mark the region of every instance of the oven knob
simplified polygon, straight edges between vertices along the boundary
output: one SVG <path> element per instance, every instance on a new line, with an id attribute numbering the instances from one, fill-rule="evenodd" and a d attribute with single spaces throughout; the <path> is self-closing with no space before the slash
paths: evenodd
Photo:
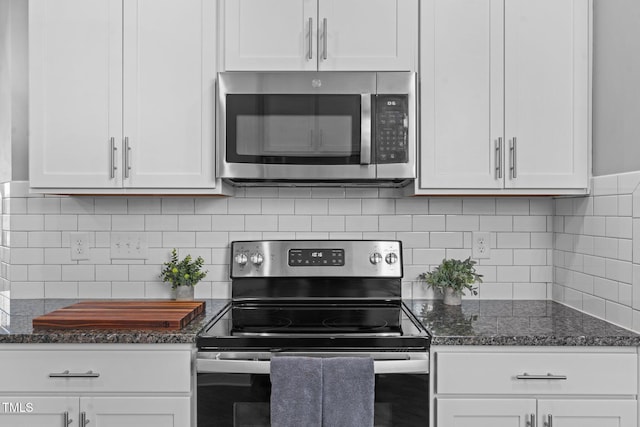
<path id="1" fill-rule="evenodd" d="M 397 262 L 398 258 L 398 256 L 394 253 L 393 252 L 386 255 L 385 260 L 387 264 L 394 264 Z"/>
<path id="2" fill-rule="evenodd" d="M 238 253 L 235 257 L 235 262 L 241 267 L 247 264 L 248 260 L 248 258 L 246 254 L 244 253 Z"/>
<path id="3" fill-rule="evenodd" d="M 252 254 L 250 258 L 252 264 L 256 265 L 254 266 L 259 266 L 263 263 L 264 259 L 263 255 L 261 253 L 257 252 L 253 254 Z"/>
<path id="4" fill-rule="evenodd" d="M 382 258 L 383 259 L 381 254 L 377 252 L 371 254 L 369 259 L 372 264 L 378 264 L 382 262 Z"/>

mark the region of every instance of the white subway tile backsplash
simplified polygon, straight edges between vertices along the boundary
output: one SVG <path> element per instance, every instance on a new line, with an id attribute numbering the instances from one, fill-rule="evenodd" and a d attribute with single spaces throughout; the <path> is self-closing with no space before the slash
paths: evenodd
<path id="1" fill-rule="evenodd" d="M 147 231 L 178 231 L 178 215 L 145 215 L 144 220 L 145 227 L 144 230 Z"/>
<path id="2" fill-rule="evenodd" d="M 78 231 L 111 231 L 111 215 L 78 215 Z"/>
<path id="3" fill-rule="evenodd" d="M 278 231 L 278 215 L 247 215 L 244 219 L 244 227 L 246 231 Z"/>
<path id="4" fill-rule="evenodd" d="M 395 214 L 395 199 L 390 199 L 387 198 L 383 199 L 362 199 L 362 215 L 391 215 Z"/>
<path id="5" fill-rule="evenodd" d="M 595 236 L 605 236 L 606 232 L 606 217 L 583 217 L 584 227 L 584 233 L 588 235 Z"/>
<path id="6" fill-rule="evenodd" d="M 514 257 L 514 265 L 530 266 L 539 265 L 547 265 L 547 251 L 544 249 L 516 249 L 513 251 Z"/>
<path id="7" fill-rule="evenodd" d="M 144 230 L 145 224 L 145 215 L 111 215 L 111 231 L 131 231 Z"/>
<path id="8" fill-rule="evenodd" d="M 547 266 L 533 266 L 530 268 L 531 280 L 533 282 L 544 282 L 548 283 L 553 282 L 553 267 L 549 265 Z"/>
<path id="9" fill-rule="evenodd" d="M 182 247 L 196 247 L 195 238 L 196 232 L 162 232 L 162 243 L 164 247 L 172 248 L 175 247 L 177 248 Z"/>
<path id="10" fill-rule="evenodd" d="M 325 232 L 345 231 L 345 216 L 315 215 L 311 217 L 312 221 L 312 231 L 317 232 Z"/>
<path id="11" fill-rule="evenodd" d="M 362 211 L 362 207 L 361 200 L 357 199 L 329 199 L 328 211 L 329 215 L 361 215 Z"/>
<path id="12" fill-rule="evenodd" d="M 593 254 L 597 256 L 608 258 L 617 258 L 618 252 L 618 243 L 617 239 L 612 238 L 598 237 L 594 237 L 594 249 Z"/>
<path id="13" fill-rule="evenodd" d="M 446 215 L 414 215 L 412 218 L 412 229 L 415 231 L 446 231 Z"/>
<path id="14" fill-rule="evenodd" d="M 547 232 L 547 216 L 513 216 L 513 231 L 518 232 Z"/>
<path id="15" fill-rule="evenodd" d="M 633 214 L 633 198 L 631 194 L 627 194 L 618 196 L 618 216 L 626 216 L 631 217 Z"/>
<path id="16" fill-rule="evenodd" d="M 64 281 L 66 282 L 44 281 L 44 298 L 78 298 L 78 283 L 74 282 Z"/>
<path id="17" fill-rule="evenodd" d="M 433 215 L 444 214 L 462 214 L 462 199 L 446 198 L 433 198 L 429 200 L 429 209 L 428 213 Z"/>
<path id="18" fill-rule="evenodd" d="M 127 205 L 127 212 L 130 214 L 135 214 L 139 215 L 144 214 L 161 214 L 161 199 L 155 198 L 129 198 Z"/>
<path id="19" fill-rule="evenodd" d="M 605 308 L 606 301 L 603 299 L 593 295 L 584 294 L 583 299 L 583 309 L 590 314 L 603 319 L 606 317 L 606 313 Z"/>
<path id="20" fill-rule="evenodd" d="M 95 281 L 95 265 L 62 265 L 62 281 Z"/>
<path id="21" fill-rule="evenodd" d="M 28 281 L 58 281 L 62 280 L 61 267 L 60 265 L 42 265 L 32 264 L 28 266 Z"/>
<path id="22" fill-rule="evenodd" d="M 212 215 L 211 220 L 211 231 L 245 231 L 245 215 L 231 215 Z"/>
<path id="23" fill-rule="evenodd" d="M 414 198 L 403 198 L 397 199 L 395 203 L 396 207 L 396 214 L 402 214 L 400 215 L 410 214 L 423 215 L 428 213 L 429 209 L 428 198 L 416 197 Z"/>
<path id="24" fill-rule="evenodd" d="M 345 230 L 349 232 L 357 232 L 374 231 L 378 231 L 378 216 L 345 216 Z"/>
<path id="25" fill-rule="evenodd" d="M 77 297 L 83 299 L 110 299 L 112 296 L 112 287 L 111 282 L 78 282 L 78 292 Z"/>
<path id="26" fill-rule="evenodd" d="M 123 198 L 114 198 L 108 197 L 106 198 L 96 198 L 94 204 L 95 210 L 95 214 L 127 214 L 127 199 Z"/>
<path id="27" fill-rule="evenodd" d="M 606 301 L 606 307 L 605 305 L 606 315 L 606 320 L 626 328 L 632 328 L 632 310 L 630 307 L 626 306 L 610 301 Z"/>
<path id="28" fill-rule="evenodd" d="M 211 216 L 207 215 L 178 215 L 178 231 L 212 231 L 212 220 Z"/>
<path id="29" fill-rule="evenodd" d="M 195 200 L 194 209 L 196 214 L 228 214 L 228 199 L 223 197 L 217 197 L 215 198 L 199 198 Z"/>
<path id="30" fill-rule="evenodd" d="M 632 275 L 633 267 L 631 262 L 622 261 L 611 259 L 607 259 L 605 267 L 606 273 L 606 277 L 612 280 L 615 280 L 629 284 L 632 283 Z"/>
<path id="31" fill-rule="evenodd" d="M 44 219 L 44 229 L 48 231 L 65 230 L 78 230 L 78 215 L 46 215 Z"/>
<path id="32" fill-rule="evenodd" d="M 184 198 L 180 197 L 181 198 L 165 198 L 161 199 L 161 210 L 162 214 L 195 214 L 195 199 Z"/>
<path id="33" fill-rule="evenodd" d="M 496 201 L 497 205 L 496 210 L 497 215 L 529 215 L 530 209 L 529 199 L 519 198 L 498 198 Z"/>
<path id="34" fill-rule="evenodd" d="M 295 215 L 328 215 L 328 199 L 295 199 Z"/>
<path id="35" fill-rule="evenodd" d="M 275 215 L 293 215 L 295 211 L 295 199 L 262 199 L 262 214 Z"/>
<path id="36" fill-rule="evenodd" d="M 497 248 L 531 248 L 531 235 L 528 233 L 512 233 L 499 232 L 497 235 Z"/>
<path id="37" fill-rule="evenodd" d="M 12 215 L 7 217 L 8 220 L 10 217 L 10 226 L 4 228 L 14 231 L 31 231 L 44 230 L 44 215 Z"/>
<path id="38" fill-rule="evenodd" d="M 606 175 L 604 176 L 598 176 L 593 178 L 593 194 L 596 196 L 609 195 L 613 195 L 618 194 L 618 175 Z"/>
<path id="39" fill-rule="evenodd" d="M 480 217 L 476 215 L 446 215 L 446 231 L 479 231 L 479 223 Z"/>
<path id="40" fill-rule="evenodd" d="M 432 248 L 463 248 L 463 238 L 464 234 L 460 232 L 430 232 L 430 244 Z"/>
<path id="41" fill-rule="evenodd" d="M 513 216 L 480 216 L 480 231 L 499 231 L 508 232 L 513 231 Z"/>
<path id="42" fill-rule="evenodd" d="M 488 215 L 495 215 L 496 209 L 496 200 L 493 198 L 475 198 L 471 199 L 463 199 L 463 214 Z"/>
<path id="43" fill-rule="evenodd" d="M 122 265 L 96 265 L 95 270 L 95 277 L 97 281 L 129 281 L 129 267 Z"/>
<path id="44" fill-rule="evenodd" d="M 636 172 L 623 173 L 618 175 L 618 194 L 631 194 L 637 189 L 640 184 L 640 172 L 636 171 Z"/>
<path id="45" fill-rule="evenodd" d="M 379 230 L 384 232 L 385 231 L 412 231 L 412 217 L 409 215 L 379 215 Z"/>
<path id="46" fill-rule="evenodd" d="M 618 216 L 618 203 L 617 196 L 613 195 L 603 196 L 594 197 L 594 215 L 599 216 Z"/>
<path id="47" fill-rule="evenodd" d="M 61 198 L 61 214 L 79 214 L 90 215 L 95 213 L 95 205 L 94 198 L 78 197 L 70 197 L 66 198 Z"/>
<path id="48" fill-rule="evenodd" d="M 61 203 L 59 198 L 28 198 L 27 201 L 27 213 L 32 214 L 60 214 L 61 210 Z"/>
<path id="49" fill-rule="evenodd" d="M 483 283 L 478 285 L 479 294 L 482 299 L 497 299 L 501 300 L 508 299 L 513 299 L 513 289 L 514 287 L 512 283 Z"/>
<path id="50" fill-rule="evenodd" d="M 281 215 L 278 219 L 279 224 L 278 227 L 278 231 L 288 231 L 303 232 L 307 232 L 311 231 L 311 227 L 312 223 L 311 216 L 307 215 Z"/>
<path id="51" fill-rule="evenodd" d="M 500 282 L 531 282 L 530 273 L 530 266 L 497 266 L 497 280 Z"/>
<path id="52" fill-rule="evenodd" d="M 236 214 L 253 215 L 261 213 L 261 199 L 244 199 L 232 198 L 228 200 L 228 213 L 231 215 Z"/>
<path id="53" fill-rule="evenodd" d="M 111 284 L 111 297 L 115 299 L 134 299 L 145 298 L 145 282 L 115 282 Z"/>
<path id="54" fill-rule="evenodd" d="M 429 233 L 425 232 L 397 232 L 396 238 L 402 242 L 403 249 L 414 248 L 423 248 L 429 246 Z"/>

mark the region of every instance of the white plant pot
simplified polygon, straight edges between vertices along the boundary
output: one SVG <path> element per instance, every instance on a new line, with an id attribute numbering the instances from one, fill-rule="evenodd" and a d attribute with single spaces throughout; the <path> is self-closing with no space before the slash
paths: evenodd
<path id="1" fill-rule="evenodd" d="M 452 289 L 448 288 L 447 287 L 444 291 L 444 304 L 449 305 L 461 305 L 461 303 L 462 295 L 459 293 L 455 293 Z"/>
<path id="2" fill-rule="evenodd" d="M 175 289 L 175 300 L 180 301 L 194 300 L 194 286 L 187 285 L 185 286 L 177 286 Z"/>

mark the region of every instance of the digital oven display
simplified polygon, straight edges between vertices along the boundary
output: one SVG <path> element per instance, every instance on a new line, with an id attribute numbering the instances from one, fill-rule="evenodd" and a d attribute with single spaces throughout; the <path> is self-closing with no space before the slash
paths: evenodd
<path id="1" fill-rule="evenodd" d="M 344 266 L 345 262 L 344 249 L 290 249 L 288 256 L 288 265 L 293 267 L 316 266 Z"/>

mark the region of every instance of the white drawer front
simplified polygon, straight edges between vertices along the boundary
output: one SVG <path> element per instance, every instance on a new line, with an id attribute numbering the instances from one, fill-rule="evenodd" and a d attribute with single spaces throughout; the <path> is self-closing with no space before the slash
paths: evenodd
<path id="1" fill-rule="evenodd" d="M 0 381 L 0 392 L 115 392 L 189 392 L 191 388 L 191 360 L 189 351 L 144 351 L 74 350 L 70 351 L 58 350 L 47 351 L 25 350 L 14 351 L 2 349 L 0 353 L 0 367 L 2 371 L 2 381 Z"/>
<path id="2" fill-rule="evenodd" d="M 512 394 L 516 393 L 529 394 L 622 395 L 635 395 L 638 391 L 637 355 L 633 354 L 568 353 L 436 353 L 436 393 L 441 394 Z"/>

